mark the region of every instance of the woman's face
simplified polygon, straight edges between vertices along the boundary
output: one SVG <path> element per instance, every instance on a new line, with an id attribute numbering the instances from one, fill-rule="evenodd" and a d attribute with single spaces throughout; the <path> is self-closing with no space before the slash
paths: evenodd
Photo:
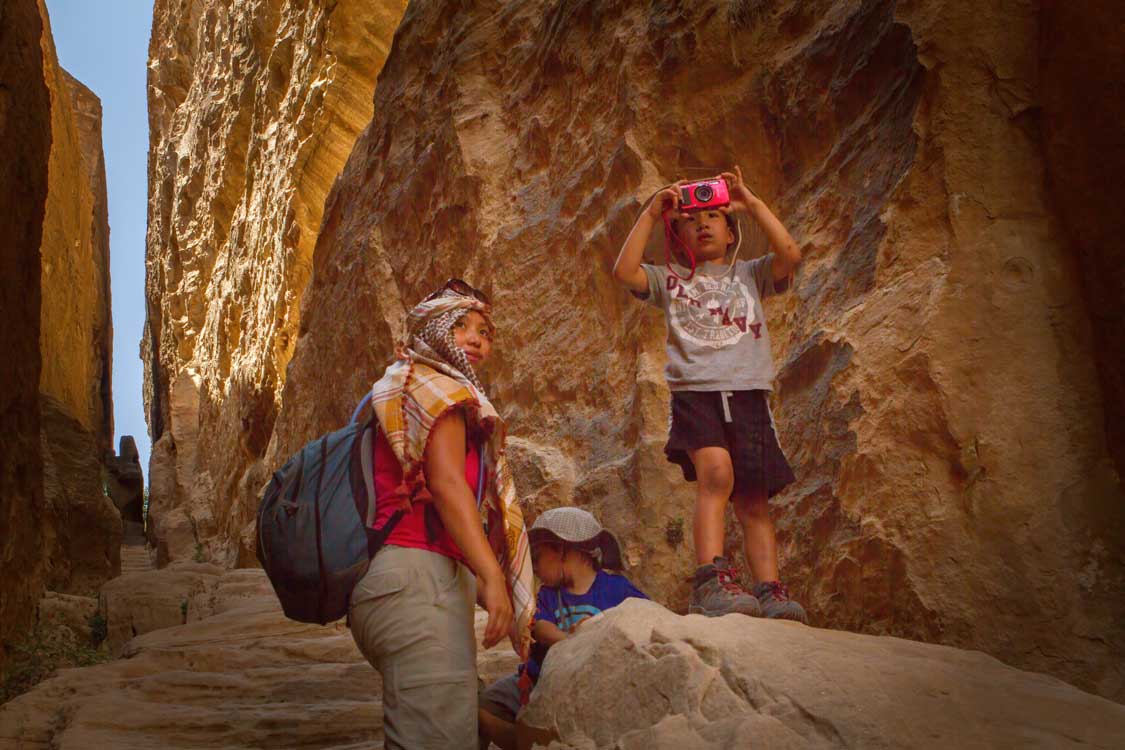
<path id="1" fill-rule="evenodd" d="M 471 365 L 475 368 L 487 360 L 491 352 L 493 332 L 491 326 L 480 312 L 473 310 L 462 317 L 455 323 L 452 329 L 455 345 L 465 354 Z"/>

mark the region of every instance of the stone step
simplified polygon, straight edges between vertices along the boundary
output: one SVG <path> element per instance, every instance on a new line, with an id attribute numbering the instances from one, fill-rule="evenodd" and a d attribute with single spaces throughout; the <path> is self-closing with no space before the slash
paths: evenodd
<path id="1" fill-rule="evenodd" d="M 120 550 L 121 564 L 121 575 L 149 571 L 154 569 L 149 553 L 149 549 L 145 546 L 139 545 L 130 545 L 126 544 L 121 546 Z"/>

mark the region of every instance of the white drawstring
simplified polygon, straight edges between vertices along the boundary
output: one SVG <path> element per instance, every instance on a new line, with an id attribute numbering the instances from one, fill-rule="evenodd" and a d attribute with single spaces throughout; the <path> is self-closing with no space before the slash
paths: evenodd
<path id="1" fill-rule="evenodd" d="M 728 400 L 734 393 L 726 390 L 721 392 L 725 422 L 728 423 L 733 423 Z"/>

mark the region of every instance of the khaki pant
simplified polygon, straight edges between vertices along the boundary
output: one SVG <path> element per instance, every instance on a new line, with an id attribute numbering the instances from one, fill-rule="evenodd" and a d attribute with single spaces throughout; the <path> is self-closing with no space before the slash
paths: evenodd
<path id="1" fill-rule="evenodd" d="M 475 579 L 465 566 L 436 552 L 386 545 L 372 561 L 370 568 L 351 594 L 350 629 L 361 652 L 383 677 L 383 695 L 385 748 L 408 750 L 474 750 L 477 746 L 477 679 L 473 611 Z"/>

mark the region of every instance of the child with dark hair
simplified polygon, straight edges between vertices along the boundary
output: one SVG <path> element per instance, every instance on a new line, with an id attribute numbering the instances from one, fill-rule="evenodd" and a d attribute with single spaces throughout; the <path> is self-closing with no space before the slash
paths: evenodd
<path id="1" fill-rule="evenodd" d="M 780 447 L 767 400 L 775 374 L 761 299 L 787 290 L 789 277 L 802 258 L 796 243 L 771 210 L 744 184 L 740 168 L 721 174 L 729 189 L 730 204 L 686 212 L 681 210 L 681 182 L 659 191 L 640 214 L 614 265 L 614 278 L 639 297 L 666 312 L 668 362 L 665 374 L 672 394 L 670 435 L 665 450 L 668 460 L 680 466 L 687 481 L 698 482 L 693 531 L 697 562 L 689 611 L 715 617 L 735 612 L 807 622 L 804 608 L 790 599 L 778 571 L 776 532 L 768 510 L 768 500 L 795 478 Z M 730 503 L 742 528 L 745 559 L 756 582 L 751 593 L 738 584 L 737 572 L 723 556 L 725 511 Z M 737 213 L 749 214 L 769 240 L 772 251 L 754 260 L 736 260 L 741 236 Z M 666 238 L 680 263 L 641 264 L 643 253 L 655 226 L 667 215 L 671 218 Z"/>
<path id="2" fill-rule="evenodd" d="M 519 672 L 496 681 L 483 692 L 479 701 L 479 722 L 482 748 L 491 742 L 506 750 L 516 746 L 514 721 L 522 705 L 526 703 L 539 675 L 543 662 L 550 647 L 574 634 L 582 623 L 629 598 L 648 598 L 624 576 L 606 572 L 623 568 L 620 546 L 613 534 L 603 528 L 593 515 L 579 508 L 563 507 L 546 511 L 541 514 L 528 532 L 534 572 L 541 582 L 532 632 L 533 643 L 528 661 L 520 666 Z"/>

